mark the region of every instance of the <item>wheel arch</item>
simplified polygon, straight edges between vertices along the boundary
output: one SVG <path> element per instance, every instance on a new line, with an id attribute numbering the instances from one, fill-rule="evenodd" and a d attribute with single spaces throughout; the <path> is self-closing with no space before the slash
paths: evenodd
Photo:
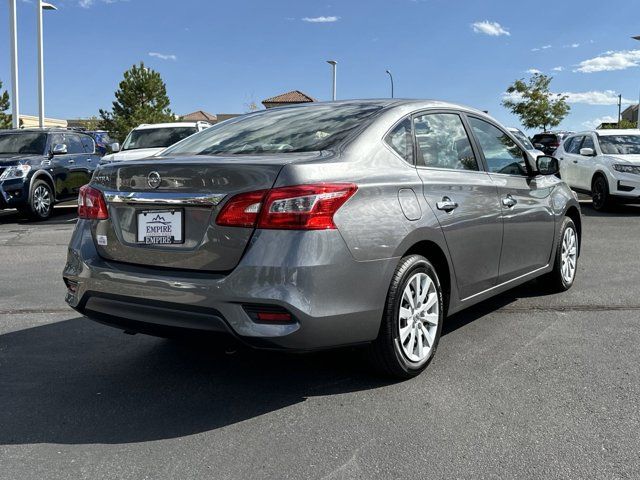
<path id="1" fill-rule="evenodd" d="M 578 238 L 578 256 L 581 251 L 582 227 L 582 220 L 581 215 L 577 207 L 571 204 L 565 213 L 565 216 L 571 218 L 575 225 L 577 230 Z"/>
<path id="2" fill-rule="evenodd" d="M 443 296 L 445 311 L 445 317 L 449 309 L 451 296 L 452 280 L 451 269 L 447 257 L 441 247 L 435 242 L 427 240 L 423 240 L 414 244 L 404 253 L 403 257 L 414 254 L 423 256 L 431 262 L 435 268 L 441 283 L 443 291 Z"/>
<path id="3" fill-rule="evenodd" d="M 603 177 L 609 186 L 609 180 L 607 175 L 603 170 L 599 169 L 593 173 L 590 185 L 591 192 L 593 192 L 593 185 L 597 177 Z"/>
<path id="4" fill-rule="evenodd" d="M 53 199 L 54 203 L 57 199 L 55 184 L 53 178 L 49 173 L 43 170 L 40 170 L 35 172 L 31 178 L 29 188 L 29 195 L 31 195 L 31 190 L 35 181 L 39 180 L 43 180 L 48 184 L 52 191 Z"/>

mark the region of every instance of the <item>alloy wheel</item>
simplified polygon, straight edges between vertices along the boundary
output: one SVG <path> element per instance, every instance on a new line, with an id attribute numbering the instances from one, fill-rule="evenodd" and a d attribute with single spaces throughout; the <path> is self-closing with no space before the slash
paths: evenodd
<path id="1" fill-rule="evenodd" d="M 435 283 L 426 273 L 421 272 L 413 275 L 406 284 L 399 307 L 399 339 L 403 354 L 412 362 L 421 362 L 429 357 L 434 344 L 440 316 L 438 294 Z"/>
<path id="2" fill-rule="evenodd" d="M 51 195 L 49 189 L 43 185 L 38 185 L 33 194 L 33 206 L 35 211 L 39 216 L 44 218 L 48 215 L 51 208 Z"/>
<path id="3" fill-rule="evenodd" d="M 577 255 L 577 236 L 574 229 L 570 227 L 568 227 L 563 234 L 561 256 L 561 273 L 564 281 L 568 284 L 572 283 L 576 273 Z"/>

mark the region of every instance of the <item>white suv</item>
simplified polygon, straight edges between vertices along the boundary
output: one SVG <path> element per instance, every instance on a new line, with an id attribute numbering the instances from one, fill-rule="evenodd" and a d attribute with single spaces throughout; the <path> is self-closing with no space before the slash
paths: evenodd
<path id="1" fill-rule="evenodd" d="M 573 134 L 566 138 L 554 153 L 560 162 L 560 173 L 563 180 L 575 191 L 592 195 L 593 207 L 597 210 L 603 210 L 615 203 L 640 203 L 640 130 L 612 130 L 589 131 Z"/>
<path id="2" fill-rule="evenodd" d="M 209 122 L 200 121 L 198 122 L 184 122 L 153 124 L 143 124 L 137 127 L 130 132 L 123 143 L 121 150 L 119 144 L 112 144 L 111 148 L 115 153 L 107 155 L 102 158 L 101 163 L 109 163 L 117 161 L 134 160 L 152 156 L 160 152 L 166 148 L 184 139 L 193 134 L 201 131 L 212 126 Z"/>

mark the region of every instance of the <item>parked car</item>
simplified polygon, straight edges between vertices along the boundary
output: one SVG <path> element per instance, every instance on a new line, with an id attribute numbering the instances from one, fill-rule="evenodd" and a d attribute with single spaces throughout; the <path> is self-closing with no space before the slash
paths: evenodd
<path id="1" fill-rule="evenodd" d="M 555 132 L 545 132 L 534 135 L 531 141 L 534 147 L 548 155 L 553 155 L 555 151 L 562 142 L 565 137 L 574 132 L 562 131 Z"/>
<path id="2" fill-rule="evenodd" d="M 610 130 L 586 131 L 569 136 L 557 150 L 556 155 L 560 161 L 561 176 L 572 189 L 592 196 L 593 206 L 596 210 L 604 210 L 616 203 L 640 203 L 640 133 L 636 130 Z"/>
<path id="3" fill-rule="evenodd" d="M 132 160 L 144 158 L 152 156 L 160 152 L 166 148 L 186 138 L 211 126 L 208 122 L 200 121 L 198 122 L 184 122 L 153 124 L 142 124 L 131 131 L 126 138 L 121 148 L 119 144 L 115 143 L 110 146 L 114 153 L 104 156 L 101 163 L 107 163 L 128 160 Z"/>
<path id="4" fill-rule="evenodd" d="M 101 166 L 79 196 L 79 221 L 70 242 L 64 274 L 67 304 L 91 319 L 132 332 L 170 335 L 173 328 L 227 333 L 256 348 L 308 350 L 367 343 L 371 358 L 385 373 L 408 378 L 423 370 L 435 353 L 445 317 L 543 274 L 557 292 L 571 288 L 575 278 L 581 235 L 580 204 L 566 184 L 554 176 L 558 160 L 544 155 L 534 160 L 499 123 L 480 111 L 444 102 L 395 100 L 371 100 L 306 104 L 255 112 L 195 135 L 164 151 L 159 158 Z"/>
<path id="5" fill-rule="evenodd" d="M 55 203 L 77 198 L 81 187 L 89 182 L 100 158 L 95 152 L 95 144 L 92 137 L 82 133 L 66 130 L 23 129 L 25 130 L 0 130 L 0 209 L 16 208 L 33 219 L 40 220 L 50 217 Z"/>
<path id="6" fill-rule="evenodd" d="M 520 141 L 521 145 L 527 150 L 536 158 L 540 155 L 546 155 L 543 151 L 535 148 L 528 137 L 520 130 L 514 127 L 507 127 L 507 129 L 516 139 Z"/>
<path id="7" fill-rule="evenodd" d="M 115 143 L 110 137 L 108 132 L 103 130 L 88 130 L 83 132 L 91 136 L 94 140 L 96 144 L 96 152 L 101 156 L 107 155 L 111 150 L 111 145 Z"/>

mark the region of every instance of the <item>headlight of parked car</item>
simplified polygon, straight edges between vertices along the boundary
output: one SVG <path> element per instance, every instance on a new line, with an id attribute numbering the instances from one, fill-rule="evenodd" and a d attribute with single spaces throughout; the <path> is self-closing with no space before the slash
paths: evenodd
<path id="1" fill-rule="evenodd" d="M 18 165 L 16 166 L 12 166 L 5 169 L 0 176 L 0 181 L 5 180 L 13 179 L 22 178 L 26 177 L 31 169 L 31 166 L 27 165 Z"/>
<path id="2" fill-rule="evenodd" d="M 632 165 L 620 164 L 616 164 L 612 166 L 616 171 L 624 173 L 640 174 L 640 166 Z"/>

